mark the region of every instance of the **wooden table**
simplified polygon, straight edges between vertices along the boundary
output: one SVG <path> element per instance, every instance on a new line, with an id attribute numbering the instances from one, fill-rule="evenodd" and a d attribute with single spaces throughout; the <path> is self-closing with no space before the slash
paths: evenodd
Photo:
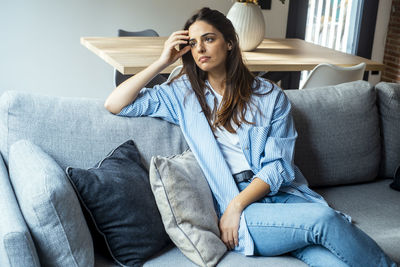
<path id="1" fill-rule="evenodd" d="M 376 62 L 360 57 L 340 52 L 304 41 L 300 39 L 267 39 L 266 37 L 256 50 L 249 52 L 242 52 L 247 65 L 251 71 L 296 71 L 311 70 L 320 63 L 329 63 L 341 66 L 350 66 L 365 62 L 367 71 L 384 71 L 384 64 Z M 168 37 L 81 37 L 81 44 L 86 47 L 123 74 L 135 74 L 149 65 L 157 59 L 162 51 L 164 42 Z M 176 65 L 182 64 L 178 60 L 177 62 L 163 70 L 162 73 L 170 73 Z"/>

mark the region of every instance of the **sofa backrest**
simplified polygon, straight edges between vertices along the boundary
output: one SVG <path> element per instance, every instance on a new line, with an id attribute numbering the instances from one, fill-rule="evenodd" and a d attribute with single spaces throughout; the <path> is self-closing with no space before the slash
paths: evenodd
<path id="1" fill-rule="evenodd" d="M 126 118 L 113 115 L 104 109 L 102 100 L 79 98 L 54 97 L 15 91 L 7 91 L 0 97 L 0 150 L 7 164 L 9 148 L 13 143 L 21 139 L 27 139 L 39 146 L 56 160 L 62 168 L 69 166 L 84 168 L 92 167 L 116 147 L 129 139 L 133 139 L 146 165 L 148 167 L 152 155 L 170 155 L 180 153 L 188 148 L 179 127 L 158 119 L 145 117 L 139 118 Z"/>
<path id="2" fill-rule="evenodd" d="M 334 86 L 330 86 L 300 90 L 287 90 L 286 93 L 292 104 L 292 113 L 295 121 L 295 125 L 299 135 L 296 143 L 295 158 L 295 163 L 305 175 L 311 186 L 323 186 L 364 182 L 374 180 L 378 174 L 380 159 L 380 139 L 379 122 L 376 101 L 376 94 L 374 88 L 368 82 L 358 81 Z"/>
<path id="3" fill-rule="evenodd" d="M 394 168 L 400 163 L 400 85 L 380 83 L 375 90 L 368 82 L 359 81 L 335 86 L 300 90 L 285 90 L 293 106 L 292 112 L 299 136 L 296 143 L 295 163 L 301 169 L 311 186 L 326 186 L 370 181 L 376 178 L 380 167 L 380 175 L 384 177 L 393 177 Z M 0 151 L 8 165 L 8 148 L 17 140 L 26 139 L 40 146 L 56 160 L 62 167 L 71 166 L 85 168 L 92 167 L 118 145 L 129 139 L 134 140 L 148 168 L 152 155 L 170 155 L 180 153 L 188 148 L 179 127 L 158 119 L 146 117 L 136 118 L 127 118 L 115 116 L 104 109 L 102 100 L 54 97 L 14 91 L 9 91 L 0 96 Z M 378 104 L 381 115 L 381 130 L 379 124 L 379 118 L 376 100 L 376 90 L 378 93 Z M 381 160 L 381 146 L 383 155 Z"/>

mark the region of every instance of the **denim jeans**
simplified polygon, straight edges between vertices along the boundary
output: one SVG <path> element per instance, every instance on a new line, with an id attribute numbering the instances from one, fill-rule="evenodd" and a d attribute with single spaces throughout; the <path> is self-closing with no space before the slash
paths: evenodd
<path id="1" fill-rule="evenodd" d="M 389 257 L 388 258 L 374 240 L 330 207 L 317 203 L 311 203 L 300 197 L 279 191 L 276 195 L 264 198 L 250 205 L 243 211 L 249 231 L 254 241 L 255 255 L 268 256 L 275 256 L 288 253 L 311 266 L 397 266 Z M 244 182 L 237 184 L 241 192 L 249 183 Z"/>

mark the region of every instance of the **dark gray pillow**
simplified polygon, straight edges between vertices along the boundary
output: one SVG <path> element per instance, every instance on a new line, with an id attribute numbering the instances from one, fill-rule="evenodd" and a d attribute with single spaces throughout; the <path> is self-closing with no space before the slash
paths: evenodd
<path id="1" fill-rule="evenodd" d="M 396 168 L 400 163 L 400 91 L 400 84 L 380 82 L 376 87 L 378 98 L 378 107 L 380 115 L 380 121 L 382 141 L 382 159 L 379 173 L 381 177 L 393 178 Z"/>
<path id="2" fill-rule="evenodd" d="M 289 90 L 285 91 L 292 104 L 292 112 L 298 134 L 298 138 L 296 142 L 295 164 L 299 166 L 311 186 L 326 186 L 371 181 L 377 177 L 380 159 L 380 139 L 378 115 L 376 103 L 376 94 L 374 89 L 368 82 L 358 81 L 332 86 L 299 90 Z"/>
<path id="3" fill-rule="evenodd" d="M 99 162 L 95 168 L 83 169 L 69 167 L 65 170 L 84 206 L 90 214 L 99 232 L 103 235 L 112 256 L 115 261 L 121 265 L 130 266 L 141 266 L 145 260 L 165 247 L 170 241 L 166 233 L 150 187 L 148 173 L 142 164 L 138 151 L 133 141 L 129 140 L 115 149 L 104 159 Z"/>

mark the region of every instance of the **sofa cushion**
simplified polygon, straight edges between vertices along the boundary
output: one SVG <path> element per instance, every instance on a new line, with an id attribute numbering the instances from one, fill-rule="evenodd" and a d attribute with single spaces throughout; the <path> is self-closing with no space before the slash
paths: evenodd
<path id="1" fill-rule="evenodd" d="M 42 149 L 26 140 L 21 140 L 11 146 L 10 152 L 9 165 L 10 178 L 22 213 L 29 228 L 36 246 L 41 263 L 50 266 L 93 266 L 94 262 L 94 252 L 92 239 L 77 198 L 72 187 L 68 181 L 63 171 L 53 159 L 45 153 Z"/>
<path id="2" fill-rule="evenodd" d="M 141 266 L 144 260 L 155 254 L 169 243 L 169 239 L 164 229 L 149 183 L 148 173 L 142 163 L 137 149 L 133 141 L 129 140 L 112 151 L 93 168 L 87 169 L 74 168 L 68 167 L 66 171 L 70 180 L 74 186 L 83 204 L 90 214 L 99 232 L 103 235 L 112 256 L 120 265 L 135 266 Z"/>
<path id="3" fill-rule="evenodd" d="M 380 167 L 380 176 L 389 178 L 393 178 L 397 166 L 400 166 L 400 84 L 382 82 L 376 85 L 378 109 L 379 110 L 382 141 L 382 159 Z"/>
<path id="4" fill-rule="evenodd" d="M 296 145 L 295 161 L 309 182 L 310 186 L 326 186 L 371 181 L 377 177 L 380 159 L 380 139 L 378 115 L 376 104 L 376 96 L 374 88 L 368 83 L 363 81 L 358 81 L 334 86 L 330 86 L 300 90 L 289 90 L 285 91 L 292 104 L 292 112 L 298 134 Z"/>
<path id="5" fill-rule="evenodd" d="M 275 267 L 279 266 L 290 267 L 306 267 L 309 266 L 297 258 L 287 255 L 273 257 L 247 256 L 240 253 L 234 252 L 227 252 L 216 266 L 221 267 L 243 266 L 244 267 Z M 186 257 L 182 253 L 177 247 L 173 246 L 174 247 L 168 247 L 159 254 L 145 262 L 144 267 L 196 267 L 199 266 L 192 262 Z M 100 254 L 96 254 L 96 260 L 95 267 L 116 267 L 119 266 L 102 255 Z"/>
<path id="6" fill-rule="evenodd" d="M 74 166 L 82 168 L 88 168 L 94 166 L 100 158 L 125 141 L 131 139 L 135 142 L 146 168 L 148 168 L 150 160 L 153 155 L 171 155 L 184 152 L 188 147 L 179 127 L 160 119 L 147 117 L 127 118 L 113 115 L 104 108 L 104 100 L 84 98 L 49 96 L 19 91 L 7 91 L 0 96 L 0 149 L 6 163 L 8 163 L 8 156 L 9 146 L 18 140 L 23 139 L 29 140 L 44 149 L 64 169 L 68 166 Z"/>
<path id="7" fill-rule="evenodd" d="M 16 266 L 39 267 L 40 265 L 38 256 L 31 235 L 22 215 L 19 207 L 12 187 L 10 183 L 8 171 L 0 154 L 0 209 L 1 213 L 0 220 L 0 240 L 3 240 L 0 243 L 0 266 Z"/>
<path id="8" fill-rule="evenodd" d="M 185 255 L 198 265 L 203 266 L 215 266 L 226 251 L 226 247 L 219 237 L 218 218 L 214 208 L 213 198 L 209 187 L 205 177 L 192 152 L 189 150 L 179 155 L 169 157 L 153 156 L 150 166 L 150 175 L 151 187 L 155 197 L 166 230 L 172 240 L 181 251 Z"/>
<path id="9" fill-rule="evenodd" d="M 351 216 L 355 225 L 365 232 L 376 241 L 385 252 L 389 256 L 400 265 L 400 255 L 399 251 L 400 247 L 400 192 L 392 190 L 388 185 L 392 182 L 391 178 L 379 181 L 355 185 L 348 185 L 316 189 L 330 204 L 333 208 L 341 211 Z"/>
<path id="10" fill-rule="evenodd" d="M 234 267 L 238 266 L 247 267 L 282 267 L 280 266 L 289 267 L 307 267 L 308 265 L 296 258 L 288 255 L 278 256 L 274 257 L 246 256 L 240 253 L 234 252 L 227 252 L 220 261 L 217 266 L 220 267 Z M 194 267 L 199 266 L 191 262 L 175 247 L 169 249 L 162 254 L 146 262 L 143 267 Z"/>

